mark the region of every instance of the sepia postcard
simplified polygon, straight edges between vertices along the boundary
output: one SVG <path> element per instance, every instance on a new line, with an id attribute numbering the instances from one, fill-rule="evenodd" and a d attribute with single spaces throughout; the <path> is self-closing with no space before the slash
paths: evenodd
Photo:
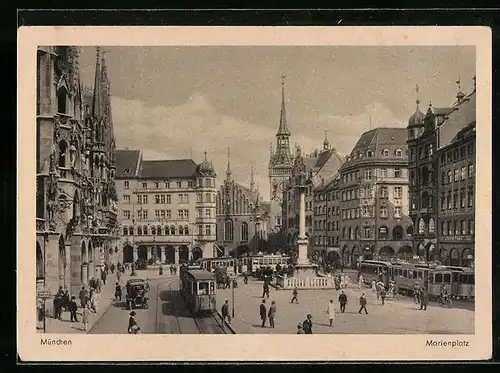
<path id="1" fill-rule="evenodd" d="M 18 340 L 18 353 L 23 362 L 120 361 L 158 362 L 452 360 L 481 360 L 491 358 L 491 167 L 492 85 L 491 30 L 481 27 L 20 27 L 18 34 Z"/>

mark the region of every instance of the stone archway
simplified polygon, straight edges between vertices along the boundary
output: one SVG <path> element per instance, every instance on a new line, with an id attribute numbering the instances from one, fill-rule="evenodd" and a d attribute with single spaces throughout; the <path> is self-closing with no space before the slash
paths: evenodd
<path id="1" fill-rule="evenodd" d="M 188 262 L 189 258 L 189 250 L 187 246 L 183 245 L 179 247 L 179 263 Z"/>
<path id="2" fill-rule="evenodd" d="M 175 262 L 175 248 L 172 246 L 166 246 L 165 249 L 165 263 L 170 264 L 174 264 Z"/>
<path id="3" fill-rule="evenodd" d="M 465 248 L 462 252 L 462 266 L 465 267 L 472 267 L 472 266 L 473 260 L 474 262 L 473 255 L 471 249 L 467 248 Z"/>
<path id="4" fill-rule="evenodd" d="M 137 250 L 138 252 L 138 259 L 142 260 L 147 261 L 148 253 L 148 248 L 145 246 L 141 246 L 143 245 L 139 246 Z"/>
<path id="5" fill-rule="evenodd" d="M 358 260 L 360 256 L 359 248 L 357 246 L 353 246 L 352 250 L 351 251 L 351 267 L 353 268 L 357 268 L 358 266 Z"/>
<path id="6" fill-rule="evenodd" d="M 66 265 L 67 267 L 66 255 L 65 244 L 63 236 L 61 235 L 59 240 L 58 255 L 58 270 L 59 282 L 59 286 L 65 287 L 66 285 Z"/>
<path id="7" fill-rule="evenodd" d="M 382 260 L 383 259 L 389 259 L 393 257 L 394 255 L 394 249 L 390 246 L 383 246 L 379 251 L 379 253 L 378 253 Z"/>
<path id="8" fill-rule="evenodd" d="M 425 259 L 427 257 L 427 253 L 425 248 L 423 244 L 420 243 L 418 246 L 418 248 L 417 252 L 419 257 Z"/>
<path id="9" fill-rule="evenodd" d="M 126 243 L 123 249 L 123 263 L 131 263 L 134 261 L 134 257 L 133 248 L 130 244 Z"/>
<path id="10" fill-rule="evenodd" d="M 351 257 L 350 252 L 346 244 L 342 249 L 341 255 L 342 257 L 342 265 L 345 267 L 350 267 L 351 265 Z"/>
<path id="11" fill-rule="evenodd" d="M 435 246 L 433 243 L 429 243 L 426 245 L 426 249 L 427 261 L 432 262 L 436 261 L 438 258 L 437 251 Z"/>
<path id="12" fill-rule="evenodd" d="M 341 258 L 338 252 L 332 250 L 326 253 L 326 257 L 327 263 L 336 267 L 336 269 L 341 261 Z"/>
<path id="13" fill-rule="evenodd" d="M 36 245 L 36 281 L 40 280 L 44 278 L 44 260 L 42 251 L 40 245 L 37 240 Z"/>
<path id="14" fill-rule="evenodd" d="M 405 245 L 406 246 L 402 246 L 398 251 L 398 257 L 402 259 L 409 259 L 413 257 L 413 250 L 411 246 Z"/>
<path id="15" fill-rule="evenodd" d="M 192 251 L 192 260 L 195 261 L 202 258 L 203 256 L 203 252 L 201 248 L 197 247 L 194 247 Z"/>
<path id="16" fill-rule="evenodd" d="M 447 250 L 444 248 L 443 247 L 440 251 L 439 255 L 439 259 L 441 263 L 441 264 L 445 265 L 449 264 L 449 255 L 448 250 Z"/>

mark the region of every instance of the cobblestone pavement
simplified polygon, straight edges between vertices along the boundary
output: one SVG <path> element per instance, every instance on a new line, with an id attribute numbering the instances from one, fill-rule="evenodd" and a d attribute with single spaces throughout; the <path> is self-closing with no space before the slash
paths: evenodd
<path id="1" fill-rule="evenodd" d="M 283 334 L 296 333 L 298 323 L 303 321 L 309 312 L 313 317 L 313 333 L 366 334 L 470 334 L 474 333 L 474 314 L 472 310 L 454 308 L 448 309 L 431 303 L 426 310 L 419 310 L 419 305 L 415 304 L 410 297 L 403 297 L 393 300 L 386 300 L 385 305 L 381 306 L 381 301 L 376 299 L 376 295 L 368 288 L 357 290 L 356 285 L 351 283 L 345 291 L 348 298 L 348 303 L 344 314 L 340 314 L 338 299 L 340 291 L 333 290 L 299 290 L 299 304 L 289 304 L 293 294 L 291 290 L 276 290 L 270 287 L 270 298 L 265 300 L 268 309 L 272 300 L 276 301 L 277 311 L 275 322 L 275 329 L 271 329 L 267 321 L 266 328 L 262 328 L 259 313 L 259 305 L 262 300 L 262 282 L 250 278 L 248 284 L 244 285 L 242 279 L 238 281 L 238 288 L 234 289 L 235 318 L 231 323 L 237 333 L 250 334 Z M 217 302 L 219 308 L 227 298 L 232 308 L 232 289 L 219 289 Z M 330 299 L 334 300 L 337 314 L 332 328 L 330 328 L 326 310 Z M 367 297 L 368 302 L 367 307 L 369 314 L 359 314 L 359 297 L 363 291 Z"/>

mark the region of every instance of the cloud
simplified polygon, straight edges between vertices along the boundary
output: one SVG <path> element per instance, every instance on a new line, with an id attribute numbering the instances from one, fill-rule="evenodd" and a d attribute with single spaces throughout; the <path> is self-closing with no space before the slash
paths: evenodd
<path id="1" fill-rule="evenodd" d="M 269 197 L 268 163 L 270 142 L 275 146 L 275 135 L 278 124 L 274 127 L 268 127 L 220 114 L 201 93 L 196 92 L 184 103 L 177 106 L 149 106 L 143 101 L 112 97 L 112 105 L 114 125 L 118 148 L 142 149 L 145 159 L 175 159 L 192 157 L 195 162 L 202 162 L 204 150 L 208 153 L 209 160 L 213 161 L 220 182 L 224 179 L 227 162 L 227 148 L 231 148 L 231 167 L 233 179 L 249 186 L 251 164 L 253 160 L 255 173 L 254 179 L 265 199 Z M 323 113 L 317 116 L 305 118 L 304 125 L 294 123 L 290 128 L 292 135 L 290 140 L 292 149 L 297 142 L 306 153 L 321 147 L 326 129 L 330 143 L 342 154 L 348 154 L 361 134 L 368 129 L 370 115 L 372 119 L 372 128 L 379 126 L 401 126 L 405 123 L 395 116 L 390 110 L 378 101 L 365 106 L 364 112 L 346 116 L 339 116 L 332 113 Z"/>

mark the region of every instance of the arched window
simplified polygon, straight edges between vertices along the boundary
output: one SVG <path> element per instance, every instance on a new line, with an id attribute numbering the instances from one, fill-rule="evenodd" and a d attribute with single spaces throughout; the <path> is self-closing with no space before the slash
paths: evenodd
<path id="1" fill-rule="evenodd" d="M 428 184 L 429 180 L 429 172 L 428 168 L 424 166 L 421 170 L 421 176 L 422 184 Z"/>
<path id="2" fill-rule="evenodd" d="M 63 87 L 62 87 L 58 90 L 57 95 L 58 105 L 57 109 L 58 113 L 61 113 L 66 114 L 67 106 L 67 92 L 65 88 Z"/>
<path id="3" fill-rule="evenodd" d="M 170 229 L 171 231 L 171 235 L 175 235 L 176 233 L 175 226 L 172 225 Z"/>
<path id="4" fill-rule="evenodd" d="M 145 224 L 143 227 L 143 233 L 144 235 L 148 235 L 148 228 Z"/>
<path id="5" fill-rule="evenodd" d="M 61 167 L 66 167 L 67 163 L 66 164 L 67 143 L 63 140 L 62 139 L 59 143 L 59 153 L 58 166 Z"/>
<path id="6" fill-rule="evenodd" d="M 167 225 L 165 228 L 165 235 L 170 235 L 170 229 Z"/>
<path id="7" fill-rule="evenodd" d="M 162 230 L 161 226 L 157 226 L 156 230 L 156 234 L 158 235 L 162 235 Z"/>
<path id="8" fill-rule="evenodd" d="M 156 228 L 157 227 L 153 226 L 151 228 L 151 235 L 156 235 Z"/>
<path id="9" fill-rule="evenodd" d="M 128 235 L 128 229 L 129 228 L 125 227 L 123 229 L 123 235 L 126 236 Z"/>
<path id="10" fill-rule="evenodd" d="M 183 226 L 179 226 L 178 231 L 179 231 L 179 235 L 183 235 L 184 234 L 184 230 Z"/>
<path id="11" fill-rule="evenodd" d="M 423 219 L 421 217 L 419 220 L 418 226 L 418 230 L 419 234 L 423 234 L 425 231 L 425 223 Z"/>
<path id="12" fill-rule="evenodd" d="M 141 226 L 138 226 L 137 230 L 137 234 L 138 236 L 142 235 L 142 230 Z"/>
<path id="13" fill-rule="evenodd" d="M 385 148 L 384 150 L 383 148 L 382 155 L 385 156 L 389 156 L 389 149 Z"/>
<path id="14" fill-rule="evenodd" d="M 428 208 L 429 206 L 429 197 L 428 192 L 425 192 L 422 194 L 421 203 L 422 208 Z"/>
<path id="15" fill-rule="evenodd" d="M 400 149 L 396 149 L 395 153 L 396 157 L 402 157 L 402 150 Z"/>
<path id="16" fill-rule="evenodd" d="M 351 227 L 348 227 L 348 235 L 350 240 L 354 239 L 354 233 Z"/>
<path id="17" fill-rule="evenodd" d="M 356 226 L 354 232 L 354 237 L 355 239 L 359 239 L 359 230 L 358 226 Z"/>
<path id="18" fill-rule="evenodd" d="M 346 234 L 346 228 L 344 228 L 346 227 L 342 228 L 342 238 L 344 238 L 345 240 Z"/>
<path id="19" fill-rule="evenodd" d="M 388 237 L 388 227 L 384 225 L 379 227 L 379 232 L 378 232 L 380 240 L 381 239 L 387 239 Z"/>
<path id="20" fill-rule="evenodd" d="M 233 239 L 233 223 L 231 219 L 227 219 L 225 223 L 224 240 L 228 241 L 232 241 Z"/>
<path id="21" fill-rule="evenodd" d="M 184 226 L 184 233 L 185 235 L 189 235 L 189 228 L 186 224 L 186 226 Z"/>
<path id="22" fill-rule="evenodd" d="M 433 218 L 431 217 L 429 220 L 428 225 L 429 233 L 434 233 L 435 231 L 435 223 Z"/>
<path id="23" fill-rule="evenodd" d="M 243 222 L 241 226 L 241 241 L 248 241 L 248 224 L 245 222 Z"/>
<path id="24" fill-rule="evenodd" d="M 393 233 L 392 231 L 393 236 L 393 240 L 402 240 L 403 236 L 403 229 L 401 226 L 397 225 L 393 228 Z"/>
<path id="25" fill-rule="evenodd" d="M 373 154 L 372 150 L 368 150 L 367 153 L 367 157 L 370 158 L 371 158 Z"/>
<path id="26" fill-rule="evenodd" d="M 408 235 L 412 236 L 413 234 L 413 226 L 412 225 L 408 226 L 408 227 L 406 231 L 407 235 Z"/>

